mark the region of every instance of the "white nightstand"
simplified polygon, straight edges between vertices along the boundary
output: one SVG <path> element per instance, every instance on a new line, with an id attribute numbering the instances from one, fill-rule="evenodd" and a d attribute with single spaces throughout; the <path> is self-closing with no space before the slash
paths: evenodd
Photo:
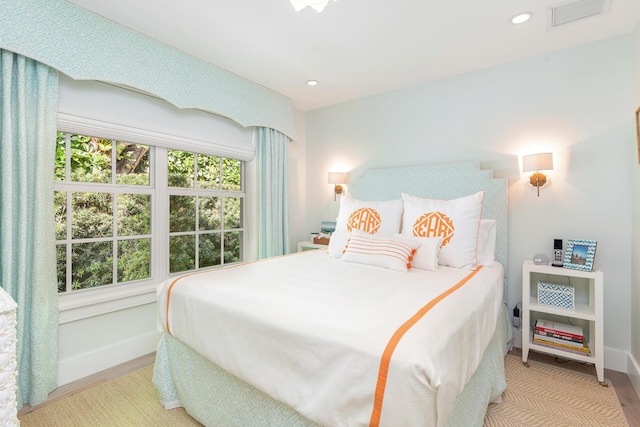
<path id="1" fill-rule="evenodd" d="M 329 246 L 327 245 L 317 244 L 313 243 L 310 241 L 306 241 L 302 242 L 298 242 L 297 252 L 298 251 L 299 252 L 308 250 L 325 249 Z"/>
<path id="2" fill-rule="evenodd" d="M 599 271 L 589 272 L 547 265 L 537 265 L 528 260 L 523 263 L 522 301 L 522 361 L 526 365 L 530 350 L 588 363 L 595 364 L 597 377 L 602 385 L 607 385 L 604 381 L 603 338 L 603 273 Z M 538 319 L 568 323 L 581 326 L 583 330 L 583 334 L 589 346 L 590 353 L 585 355 L 533 343 L 533 323 Z M 538 284 L 539 281 L 573 285 L 575 292 L 575 309 L 570 309 L 537 303 Z"/>

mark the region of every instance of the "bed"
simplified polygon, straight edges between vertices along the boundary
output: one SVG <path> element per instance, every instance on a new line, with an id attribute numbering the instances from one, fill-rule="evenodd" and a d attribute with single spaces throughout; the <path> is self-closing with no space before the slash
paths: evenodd
<path id="1" fill-rule="evenodd" d="M 488 403 L 498 401 L 505 388 L 503 359 L 511 340 L 505 308 L 507 219 L 506 180 L 495 179 L 475 162 L 366 171 L 350 189 L 350 198 L 342 198 L 336 231 L 327 251 L 310 251 L 180 276 L 167 281 L 158 287 L 158 318 L 163 334 L 156 356 L 153 380 L 164 408 L 183 406 L 197 420 L 206 426 L 426 426 L 482 425 Z M 462 223 L 476 223 L 473 263 L 469 263 L 468 237 Z M 479 252 L 479 237 L 485 227 L 490 227 L 490 259 Z M 433 227 L 442 229 L 447 223 L 456 224 L 455 233 L 433 235 Z M 423 211 L 438 212 L 441 216 L 422 215 Z"/>

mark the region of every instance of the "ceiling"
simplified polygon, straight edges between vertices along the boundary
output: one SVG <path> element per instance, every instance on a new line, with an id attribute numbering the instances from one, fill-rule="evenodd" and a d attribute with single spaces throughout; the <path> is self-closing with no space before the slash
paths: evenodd
<path id="1" fill-rule="evenodd" d="M 550 29 L 550 8 L 566 4 L 565 0 L 442 0 L 332 0 L 321 14 L 309 8 L 297 13 L 288 0 L 67 0 L 72 3 L 232 72 L 291 98 L 295 108 L 305 111 L 488 67 L 633 32 L 640 21 L 640 0 L 610 0 L 606 13 Z M 515 25 L 510 22 L 511 17 L 522 11 L 533 11 L 533 18 L 525 24 Z M 317 87 L 305 85 L 309 79 L 319 80 Z"/>

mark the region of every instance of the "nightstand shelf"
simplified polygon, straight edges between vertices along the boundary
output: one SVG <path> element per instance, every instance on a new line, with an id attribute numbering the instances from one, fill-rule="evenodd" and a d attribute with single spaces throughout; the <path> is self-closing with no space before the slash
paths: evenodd
<path id="1" fill-rule="evenodd" d="M 310 241 L 306 241 L 302 242 L 298 242 L 298 244 L 297 251 L 300 252 L 308 250 L 324 249 L 328 248 L 328 245 L 318 244 L 313 243 Z"/>
<path id="2" fill-rule="evenodd" d="M 553 355 L 582 362 L 594 364 L 598 379 L 604 386 L 604 363 L 603 356 L 604 352 L 603 331 L 603 275 L 601 271 L 588 272 L 546 265 L 537 265 L 528 260 L 523 263 L 523 279 L 522 286 L 523 294 L 522 327 L 523 340 L 522 347 L 522 361 L 526 365 L 530 350 Z M 583 333 L 590 350 L 590 354 L 581 354 L 559 348 L 537 344 L 533 340 L 533 331 L 536 320 L 545 320 L 580 325 L 583 329 Z M 571 284 L 575 290 L 575 309 L 570 309 L 537 303 L 538 282 L 548 283 Z"/>

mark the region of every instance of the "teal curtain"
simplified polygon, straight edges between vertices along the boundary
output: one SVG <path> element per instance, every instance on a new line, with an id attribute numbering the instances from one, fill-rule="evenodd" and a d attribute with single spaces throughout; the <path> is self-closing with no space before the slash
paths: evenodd
<path id="1" fill-rule="evenodd" d="M 58 319 L 53 184 L 56 132 L 58 84 L 57 71 L 35 61 L 5 50 L 0 50 L 0 263 L 0 284 L 12 297 L 18 305 L 16 312 L 17 320 L 18 408 L 27 403 L 33 406 L 46 400 L 49 392 L 57 387 Z"/>
<path id="2" fill-rule="evenodd" d="M 257 197 L 258 203 L 257 209 L 258 223 L 258 248 L 257 255 L 258 259 L 287 254 L 289 245 L 288 216 L 288 153 L 289 137 L 275 130 L 262 127 L 256 129 L 256 150 L 258 193 Z"/>

